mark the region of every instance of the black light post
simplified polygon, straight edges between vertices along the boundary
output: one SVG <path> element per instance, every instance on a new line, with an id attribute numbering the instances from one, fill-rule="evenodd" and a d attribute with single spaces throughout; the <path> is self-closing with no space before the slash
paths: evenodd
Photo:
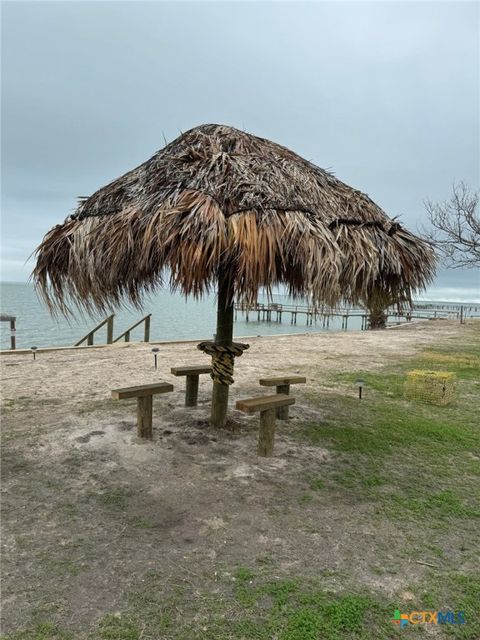
<path id="1" fill-rule="evenodd" d="M 365 385 L 365 381 L 362 379 L 357 379 L 355 383 L 358 389 L 358 397 L 360 401 L 362 398 L 362 394 L 363 388 Z"/>

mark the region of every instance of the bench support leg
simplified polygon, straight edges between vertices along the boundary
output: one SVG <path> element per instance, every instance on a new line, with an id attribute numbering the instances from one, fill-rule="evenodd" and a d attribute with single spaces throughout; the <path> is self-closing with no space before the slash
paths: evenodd
<path id="1" fill-rule="evenodd" d="M 276 416 L 275 415 L 275 409 L 269 409 L 260 412 L 260 425 L 257 452 L 259 456 L 266 457 L 273 455 Z"/>
<path id="2" fill-rule="evenodd" d="M 152 396 L 137 397 L 137 435 L 141 438 L 146 438 L 150 439 L 153 437 L 152 424 Z"/>
<path id="3" fill-rule="evenodd" d="M 276 417 L 281 420 L 287 420 L 289 417 L 289 405 L 281 407 L 276 408 Z M 276 394 L 282 394 L 289 395 L 290 385 L 286 384 L 287 385 L 278 385 L 276 388 Z"/>
<path id="4" fill-rule="evenodd" d="M 197 406 L 198 395 L 199 379 L 199 375 L 187 375 L 186 380 L 186 389 L 185 406 L 188 407 Z"/>

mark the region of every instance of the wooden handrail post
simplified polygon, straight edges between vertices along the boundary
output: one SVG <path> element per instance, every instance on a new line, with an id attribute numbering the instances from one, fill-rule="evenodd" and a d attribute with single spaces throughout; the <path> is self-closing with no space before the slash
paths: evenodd
<path id="1" fill-rule="evenodd" d="M 144 332 L 144 342 L 149 342 L 150 340 L 150 326 L 151 314 L 145 317 Z"/>
<path id="2" fill-rule="evenodd" d="M 111 343 L 112 340 L 109 341 L 110 334 L 113 340 L 113 327 L 114 313 L 100 323 L 92 330 L 78 341 L 74 346 L 80 346 L 83 342 L 87 341 L 87 346 L 92 346 L 94 343 L 94 334 L 106 324 L 107 324 L 107 343 Z"/>
<path id="3" fill-rule="evenodd" d="M 112 344 L 113 340 L 114 322 L 114 315 L 112 315 L 108 318 L 107 323 L 107 344 Z"/>
<path id="4" fill-rule="evenodd" d="M 145 322 L 144 331 L 144 341 L 149 343 L 150 339 L 150 320 L 152 314 L 149 314 L 131 326 L 124 332 L 118 336 L 114 339 L 112 339 L 112 343 L 119 342 L 122 338 L 126 342 L 130 342 L 130 335 L 132 330 L 133 330 L 141 324 Z"/>
<path id="5" fill-rule="evenodd" d="M 16 317 L 5 314 L 0 314 L 0 322 L 9 322 L 10 332 L 10 345 L 11 350 L 16 350 Z"/>
<path id="6" fill-rule="evenodd" d="M 10 329 L 11 337 L 10 335 L 11 341 L 11 349 L 14 350 L 16 349 L 16 337 L 15 333 L 16 329 L 15 320 L 10 320 Z"/>

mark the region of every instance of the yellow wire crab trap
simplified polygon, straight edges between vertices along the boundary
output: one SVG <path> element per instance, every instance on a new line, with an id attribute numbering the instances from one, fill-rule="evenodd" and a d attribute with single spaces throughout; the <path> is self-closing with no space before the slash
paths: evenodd
<path id="1" fill-rule="evenodd" d="M 456 376 L 455 372 L 419 370 L 415 370 L 407 373 L 405 382 L 404 391 L 405 398 L 422 402 L 438 405 L 447 405 L 452 403 L 456 397 Z"/>

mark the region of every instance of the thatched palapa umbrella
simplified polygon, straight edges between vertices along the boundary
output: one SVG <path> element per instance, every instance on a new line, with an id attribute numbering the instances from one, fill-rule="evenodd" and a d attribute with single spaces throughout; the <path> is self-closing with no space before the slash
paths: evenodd
<path id="1" fill-rule="evenodd" d="M 380 291 L 385 298 L 399 302 L 410 301 L 412 292 L 427 285 L 434 273 L 434 256 L 430 247 L 391 219 L 368 197 L 284 147 L 227 126 L 213 124 L 196 127 L 173 141 L 149 160 L 81 201 L 75 213 L 47 234 L 38 248 L 34 279 L 49 307 L 69 314 L 69 299 L 86 309 L 103 311 L 127 301 L 140 307 L 143 293 L 155 291 L 167 278 L 170 288 L 198 298 L 215 287 L 219 290 L 216 341 L 198 346 L 212 356 L 213 378 L 212 421 L 217 426 L 225 425 L 229 385 L 232 381 L 233 357 L 241 354 L 246 345 L 232 343 L 234 298 L 254 303 L 261 287 L 270 292 L 273 286 L 283 283 L 291 296 L 308 297 L 313 305 L 334 305 L 341 301 L 367 301 Z"/>

